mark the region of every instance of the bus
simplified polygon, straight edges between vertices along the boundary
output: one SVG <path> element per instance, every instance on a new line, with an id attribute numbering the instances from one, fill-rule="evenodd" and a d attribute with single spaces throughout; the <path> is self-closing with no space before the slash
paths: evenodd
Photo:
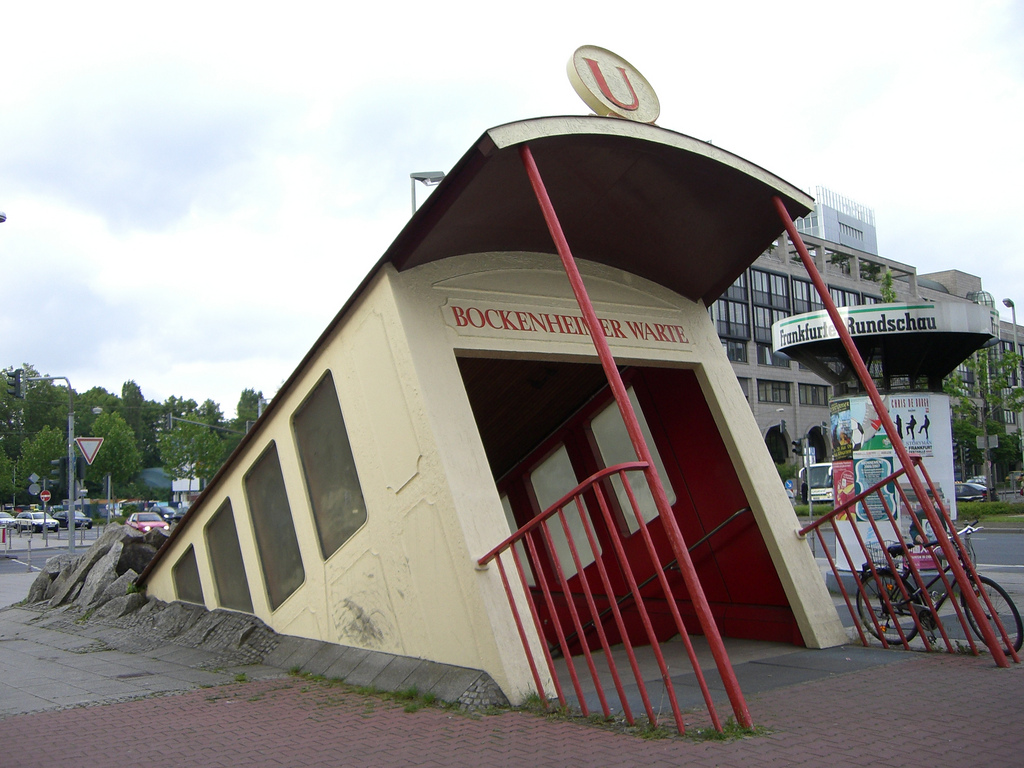
<path id="1" fill-rule="evenodd" d="M 808 489 L 810 492 L 810 500 L 814 503 L 824 503 L 833 504 L 834 498 L 832 464 L 828 462 L 824 463 L 815 463 L 800 469 L 799 476 L 802 503 L 808 503 Z M 810 483 L 808 488 L 807 476 L 809 471 Z"/>

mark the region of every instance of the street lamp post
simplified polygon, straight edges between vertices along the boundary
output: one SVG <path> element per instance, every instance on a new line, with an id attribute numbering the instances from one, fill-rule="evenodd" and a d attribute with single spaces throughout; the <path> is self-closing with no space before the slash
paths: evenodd
<path id="1" fill-rule="evenodd" d="M 67 452 L 67 474 L 69 509 L 68 511 L 69 554 L 73 555 L 75 550 L 74 534 L 75 530 L 75 503 L 77 499 L 77 482 L 75 453 L 73 389 L 68 378 L 60 376 L 43 376 L 23 379 L 27 381 L 45 381 L 62 380 L 66 383 L 69 394 L 68 421 Z"/>
<path id="2" fill-rule="evenodd" d="M 1005 298 L 1002 303 L 1007 307 L 1011 309 L 1011 314 L 1013 329 L 1013 335 L 1014 353 L 1020 356 L 1020 347 L 1018 346 L 1017 327 L 1015 308 L 1015 304 L 1010 298 Z M 1024 470 L 1024 409 L 1023 407 L 1017 418 L 1017 428 L 1018 438 L 1021 442 L 1022 456 L 1022 470 Z M 1024 386 L 1024 374 L 1022 374 L 1022 365 L 1018 364 L 1016 374 L 1017 386 Z"/>
<path id="3" fill-rule="evenodd" d="M 412 213 L 415 214 L 417 208 L 416 203 L 416 181 L 420 182 L 429 187 L 439 184 L 445 176 L 444 172 L 436 171 L 438 172 L 416 172 L 410 173 L 411 185 L 411 191 Z"/>

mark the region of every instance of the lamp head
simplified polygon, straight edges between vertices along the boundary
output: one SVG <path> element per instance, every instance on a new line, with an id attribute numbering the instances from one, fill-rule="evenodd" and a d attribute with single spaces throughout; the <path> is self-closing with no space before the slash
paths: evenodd
<path id="1" fill-rule="evenodd" d="M 445 176 L 444 172 L 436 171 L 438 172 L 416 172 L 410 173 L 410 178 L 423 183 L 427 186 L 432 186 L 438 184 Z"/>
<path id="2" fill-rule="evenodd" d="M 1005 307 L 1013 309 L 1015 306 L 1014 302 L 1010 299 L 1008 298 L 1004 298 L 1003 301 Z"/>

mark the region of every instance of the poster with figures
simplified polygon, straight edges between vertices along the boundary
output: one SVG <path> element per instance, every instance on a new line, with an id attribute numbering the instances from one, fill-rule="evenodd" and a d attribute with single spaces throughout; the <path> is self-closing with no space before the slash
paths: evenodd
<path id="1" fill-rule="evenodd" d="M 930 409 L 931 394 L 915 394 L 913 395 L 889 395 L 887 406 L 897 432 L 910 453 L 926 457 L 933 457 L 932 424 Z"/>
<path id="2" fill-rule="evenodd" d="M 833 438 L 833 475 L 837 505 L 866 490 L 895 471 L 899 466 L 891 442 L 869 398 L 865 396 L 851 396 L 830 401 Z M 922 456 L 924 469 L 937 491 L 938 499 L 947 509 L 954 520 L 957 514 L 954 493 L 954 475 L 949 397 L 941 393 L 891 394 L 884 399 L 894 426 L 911 454 Z M 873 541 L 876 537 L 867 516 L 868 512 L 876 522 L 885 521 L 880 527 L 887 542 L 896 541 L 895 533 L 890 530 L 881 500 L 876 493 L 867 500 L 867 511 L 862 503 L 839 524 L 839 535 L 852 557 L 860 558 L 860 548 L 852 529 L 855 524 L 866 541 Z M 909 517 L 893 482 L 882 488 L 882 496 L 906 534 Z M 851 568 L 837 538 L 836 560 L 840 567 Z M 908 481 L 901 481 L 902 490 L 916 510 L 918 505 Z"/>

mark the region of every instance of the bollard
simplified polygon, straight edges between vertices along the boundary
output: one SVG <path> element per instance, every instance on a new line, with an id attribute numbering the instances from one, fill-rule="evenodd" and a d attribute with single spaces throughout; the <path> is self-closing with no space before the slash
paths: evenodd
<path id="1" fill-rule="evenodd" d="M 31 564 L 31 557 L 32 541 L 31 535 L 28 542 L 27 551 L 27 572 L 31 573 L 32 569 Z"/>

